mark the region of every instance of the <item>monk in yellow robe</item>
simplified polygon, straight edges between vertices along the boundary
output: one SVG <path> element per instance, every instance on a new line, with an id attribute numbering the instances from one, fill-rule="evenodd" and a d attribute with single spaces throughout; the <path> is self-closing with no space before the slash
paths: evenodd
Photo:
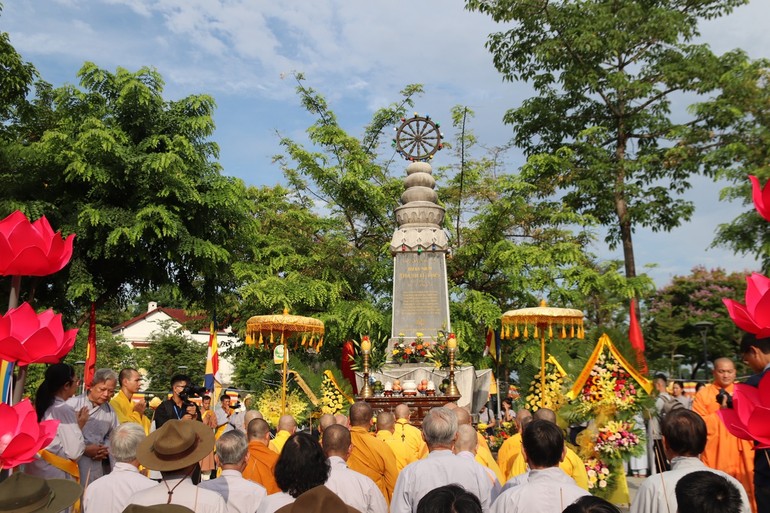
<path id="1" fill-rule="evenodd" d="M 395 456 L 392 450 L 382 441 L 369 431 L 372 424 L 372 410 L 370 405 L 362 400 L 351 405 L 349 415 L 351 437 L 353 448 L 347 463 L 348 467 L 371 478 L 381 491 L 389 506 L 398 475 L 398 470 Z"/>
<path id="2" fill-rule="evenodd" d="M 393 414 L 389 412 L 380 412 L 377 417 L 377 430 L 376 437 L 386 443 L 393 452 L 396 458 L 397 468 L 399 472 L 407 465 L 414 460 L 413 456 L 408 447 L 400 438 L 395 435 L 395 418 Z"/>
<path id="3" fill-rule="evenodd" d="M 276 437 L 269 443 L 269 448 L 278 454 L 280 454 L 286 442 L 291 435 L 295 433 L 297 426 L 295 419 L 290 415 L 284 415 L 279 418 L 277 429 Z"/>
<path id="4" fill-rule="evenodd" d="M 511 470 L 513 463 L 522 450 L 522 444 L 521 433 L 524 426 L 532 420 L 532 415 L 528 410 L 522 409 L 517 412 L 515 420 L 517 427 L 517 432 L 509 438 L 503 443 L 498 451 L 498 456 L 497 463 L 502 473 L 509 479 L 512 477 Z"/>
<path id="5" fill-rule="evenodd" d="M 402 403 L 396 406 L 394 412 L 396 420 L 394 437 L 407 446 L 407 464 L 426 457 L 428 453 L 427 445 L 423 439 L 421 430 L 410 423 L 412 413 L 408 405 Z"/>
<path id="6" fill-rule="evenodd" d="M 119 423 L 133 422 L 142 426 L 146 434 L 149 434 L 151 424 L 149 419 L 144 414 L 146 407 L 146 403 L 144 399 L 140 401 L 133 401 L 133 397 L 140 389 L 142 380 L 141 376 L 137 370 L 132 368 L 122 369 L 119 375 L 120 388 L 119 392 L 115 394 L 110 403 L 116 414 Z"/>
<path id="7" fill-rule="evenodd" d="M 722 395 L 722 404 L 717 400 L 717 396 L 722 390 L 732 398 L 736 376 L 736 370 L 733 361 L 728 358 L 720 358 L 714 361 L 714 382 L 703 386 L 698 392 L 693 400 L 692 409 L 704 419 L 707 427 L 707 441 L 705 450 L 701 455 L 701 459 L 705 465 L 724 472 L 736 478 L 744 487 L 747 494 L 752 502 L 752 510 L 756 511 L 753 480 L 754 470 L 754 453 L 751 441 L 744 440 L 734 437 L 725 427 L 718 414 L 720 408 L 727 405 L 727 395 Z"/>
<path id="8" fill-rule="evenodd" d="M 492 454 L 487 442 L 481 433 L 477 433 L 478 445 L 476 451 L 475 461 L 488 468 L 494 472 L 498 480 L 502 485 L 506 481 L 504 473 L 500 469 Z M 458 421 L 458 426 L 463 425 L 472 425 L 472 420 L 469 412 L 464 408 L 457 407 L 453 410 L 457 417 Z"/>

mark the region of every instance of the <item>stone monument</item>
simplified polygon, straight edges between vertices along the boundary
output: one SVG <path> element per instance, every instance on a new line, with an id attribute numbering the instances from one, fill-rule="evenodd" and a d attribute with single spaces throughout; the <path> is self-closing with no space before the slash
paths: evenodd
<path id="1" fill-rule="evenodd" d="M 388 355 L 392 354 L 393 345 L 402 337 L 406 344 L 414 341 L 421 332 L 425 341 L 434 340 L 440 330 L 451 331 L 446 268 L 446 254 L 448 250 L 448 240 L 442 226 L 446 209 L 439 205 L 431 165 L 423 160 L 409 163 L 406 169 L 405 190 L 401 197 L 401 206 L 395 209 L 398 228 L 393 235 L 390 246 L 390 250 L 394 258 L 392 333 L 388 348 Z"/>

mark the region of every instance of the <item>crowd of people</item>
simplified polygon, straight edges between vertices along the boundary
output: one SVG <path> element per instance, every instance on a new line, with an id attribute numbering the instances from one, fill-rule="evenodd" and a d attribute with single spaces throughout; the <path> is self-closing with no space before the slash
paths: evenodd
<path id="1" fill-rule="evenodd" d="M 85 392 L 76 396 L 80 385 L 73 367 L 65 364 L 50 365 L 34 400 L 39 421 L 53 418 L 60 422 L 56 436 L 34 461 L 0 483 L 0 512 L 77 511 L 96 513 L 196 511 L 206 513 L 245 513 L 358 511 L 368 513 L 461 512 L 614 513 L 618 507 L 589 493 L 585 464 L 568 445 L 555 413 L 543 407 L 534 412 L 504 408 L 505 419 L 514 420 L 519 431 L 502 445 L 496 459 L 472 422 L 471 412 L 452 403 L 430 410 L 420 424 L 413 423 L 413 412 L 405 403 L 375 416 L 370 404 L 361 400 L 351 405 L 348 416 L 322 415 L 314 431 L 300 430 L 294 418 L 285 414 L 272 428 L 257 410 L 233 411 L 228 394 L 212 399 L 204 396 L 199 406 L 188 398 L 190 380 L 181 374 L 171 378 L 171 396 L 156 406 L 152 424 L 146 414 L 144 400 L 135 398 L 142 384 L 136 369 L 97 369 Z M 632 513 L 662 513 L 706 511 L 717 513 L 767 513 L 767 450 L 759 450 L 727 433 L 716 412 L 730 406 L 736 365 L 722 357 L 714 362 L 714 382 L 702 388 L 690 403 L 673 398 L 680 405 L 672 407 L 664 375 L 656 377 L 658 415 L 651 419 L 653 464 L 630 506 Z M 759 374 L 750 381 L 755 385 L 770 365 L 770 339 L 750 339 L 743 347 L 745 361 Z"/>

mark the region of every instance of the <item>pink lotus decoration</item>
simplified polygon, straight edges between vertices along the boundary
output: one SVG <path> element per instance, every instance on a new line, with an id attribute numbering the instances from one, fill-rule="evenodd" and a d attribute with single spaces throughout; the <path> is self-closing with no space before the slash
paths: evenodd
<path id="1" fill-rule="evenodd" d="M 72 329 L 64 332 L 60 314 L 56 314 L 50 309 L 37 315 L 29 304 L 25 302 L 17 308 L 8 311 L 0 320 L 0 358 L 11 362 L 15 362 L 20 366 L 25 366 L 31 363 L 58 363 L 73 347 L 78 329 Z"/>
<path id="2" fill-rule="evenodd" d="M 764 188 L 761 188 L 758 178 L 754 176 L 748 176 L 752 184 L 752 195 L 754 204 L 756 209 L 763 218 L 770 221 L 770 182 L 765 184 Z"/>
<path id="3" fill-rule="evenodd" d="M 61 232 L 54 233 L 48 221 L 44 216 L 32 223 L 27 218 L 21 211 L 17 211 L 0 221 L 0 275 L 35 276 L 44 276 L 56 273 L 68 263 L 72 255 L 74 234 L 69 235 L 64 241 L 61 236 Z"/>
<path id="4" fill-rule="evenodd" d="M 54 438 L 59 424 L 59 420 L 49 420 L 38 423 L 36 413 L 29 400 L 25 399 L 12 407 L 0 402 L 0 468 L 7 469 L 32 461 L 39 450 L 48 446 Z"/>
<path id="5" fill-rule="evenodd" d="M 770 373 L 766 373 L 757 388 L 744 384 L 736 384 L 733 396 L 733 409 L 727 409 L 723 408 L 719 410 L 719 415 L 730 433 L 739 438 L 749 440 L 753 440 L 757 442 L 756 448 L 770 448 Z"/>
<path id="6" fill-rule="evenodd" d="M 735 324 L 744 331 L 754 334 L 759 338 L 764 338 L 770 336 L 770 280 L 759 273 L 752 273 L 747 279 L 747 289 L 745 295 L 745 305 L 731 299 L 723 298 L 723 302 L 727 308 L 730 316 Z"/>

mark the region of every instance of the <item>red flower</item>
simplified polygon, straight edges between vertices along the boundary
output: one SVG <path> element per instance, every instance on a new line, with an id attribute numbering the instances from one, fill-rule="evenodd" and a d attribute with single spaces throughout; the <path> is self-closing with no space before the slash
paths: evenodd
<path id="1" fill-rule="evenodd" d="M 62 269 L 70 260 L 72 253 L 74 234 L 69 235 L 64 241 L 61 236 L 61 232 L 54 233 L 50 225 L 44 216 L 32 224 L 22 212 L 17 211 L 0 222 L 0 275 L 14 275 L 43 276 L 55 273 Z"/>
<path id="2" fill-rule="evenodd" d="M 770 448 L 770 373 L 766 373 L 757 388 L 744 384 L 735 384 L 732 409 L 723 408 L 719 410 L 719 415 L 730 433 L 739 438 L 758 442 L 756 448 Z"/>
<path id="3" fill-rule="evenodd" d="M 73 347 L 78 329 L 64 331 L 61 319 L 61 314 L 56 314 L 50 309 L 43 312 L 38 315 L 27 302 L 16 308 L 8 311 L 0 320 L 0 358 L 23 366 L 33 363 L 58 363 Z"/>
<path id="4" fill-rule="evenodd" d="M 723 298 L 723 302 L 727 308 L 729 314 L 735 324 L 743 330 L 754 334 L 759 338 L 764 338 L 770 336 L 770 280 L 761 274 L 753 273 L 747 277 L 747 289 L 745 295 L 745 305 L 731 299 Z"/>
<path id="5" fill-rule="evenodd" d="M 25 399 L 12 407 L 0 402 L 0 468 L 7 469 L 32 461 L 39 450 L 49 445 L 55 436 L 59 424 L 59 420 L 49 420 L 38 423 L 36 413 L 29 400 Z"/>
<path id="6" fill-rule="evenodd" d="M 766 220 L 770 221 L 770 187 L 768 187 L 769 182 L 762 188 L 760 187 L 759 180 L 754 176 L 748 176 L 752 184 L 752 196 L 755 207 L 759 214 Z"/>

